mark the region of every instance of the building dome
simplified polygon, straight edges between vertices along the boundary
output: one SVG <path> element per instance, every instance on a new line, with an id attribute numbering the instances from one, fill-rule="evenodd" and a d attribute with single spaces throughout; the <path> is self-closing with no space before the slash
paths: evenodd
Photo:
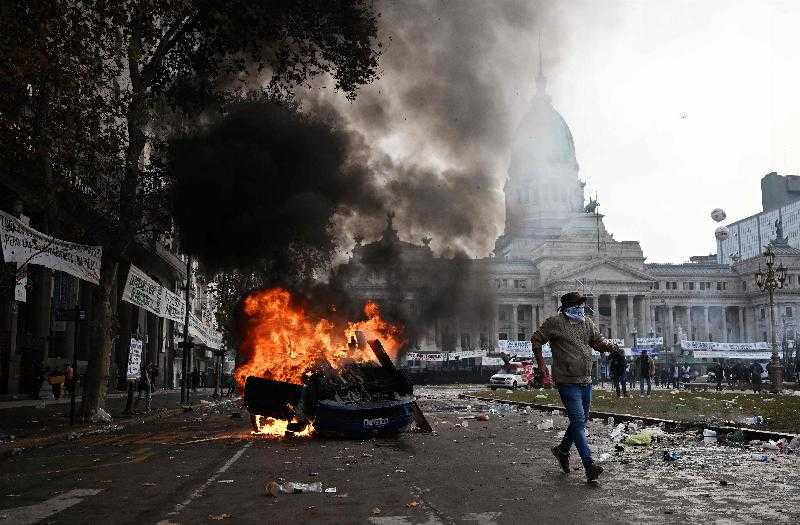
<path id="1" fill-rule="evenodd" d="M 552 104 L 547 92 L 545 76 L 542 72 L 540 59 L 539 71 L 536 78 L 537 92 L 526 115 L 521 121 L 512 146 L 507 179 L 504 189 L 506 204 L 505 234 L 535 238 L 555 238 L 561 235 L 564 223 L 574 214 L 584 212 L 584 183 L 579 180 L 573 137 L 568 125 Z"/>
<path id="2" fill-rule="evenodd" d="M 537 95 L 534 99 L 532 106 L 521 122 L 514 141 L 509 168 L 509 178 L 529 179 L 534 178 L 549 178 L 560 175 L 577 176 L 578 167 L 572 133 L 564 119 L 555 109 L 546 95 Z"/>

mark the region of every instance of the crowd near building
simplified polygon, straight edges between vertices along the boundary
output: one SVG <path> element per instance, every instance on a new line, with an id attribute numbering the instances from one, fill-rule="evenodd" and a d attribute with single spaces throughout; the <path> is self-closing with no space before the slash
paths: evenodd
<path id="1" fill-rule="evenodd" d="M 763 263 L 762 251 L 771 243 L 779 262 L 787 268 L 786 286 L 775 293 L 777 338 L 784 347 L 793 347 L 800 295 L 800 178 L 769 173 L 762 181 L 764 212 L 728 225 L 729 238 L 718 242 L 718 255 L 695 256 L 683 264 L 648 263 L 638 240 L 617 240 L 605 228 L 597 201 L 585 199 L 572 134 L 566 122 L 554 107 L 546 89 L 546 80 L 540 69 L 537 79 L 537 93 L 515 136 L 505 186 L 505 225 L 490 257 L 470 261 L 477 275 L 485 277 L 484 293 L 491 294 L 495 312 L 477 321 L 449 317 L 432 319 L 430 331 L 414 341 L 412 366 L 433 366 L 436 360 L 447 360 L 450 352 L 459 358 L 481 350 L 490 355 L 511 341 L 526 341 L 548 316 L 555 314 L 562 294 L 576 289 L 587 296 L 590 315 L 607 338 L 619 340 L 628 348 L 634 346 L 634 338 L 660 338 L 658 359 L 707 364 L 707 359 L 694 359 L 686 341 L 712 343 L 755 343 L 746 347 L 765 360 L 769 353 L 764 343 L 770 341 L 770 318 L 767 294 L 756 286 L 754 274 Z M 428 248 L 429 238 L 421 245 L 400 241 L 390 222 L 381 240 L 356 247 L 349 265 L 358 268 L 365 252 L 389 244 L 423 274 L 440 261 Z M 390 279 L 373 270 L 366 276 L 351 268 L 349 286 L 364 297 L 388 297 L 386 287 Z M 393 294 L 413 310 L 417 294 L 412 279 L 404 295 Z"/>

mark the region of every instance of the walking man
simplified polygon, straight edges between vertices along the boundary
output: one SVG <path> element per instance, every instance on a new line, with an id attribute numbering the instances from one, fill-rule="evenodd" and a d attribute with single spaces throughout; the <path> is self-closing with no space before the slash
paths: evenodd
<path id="1" fill-rule="evenodd" d="M 565 474 L 570 471 L 569 452 L 573 444 L 576 446 L 585 470 L 588 483 L 596 481 L 602 472 L 603 468 L 593 463 L 585 429 L 590 410 L 592 387 L 592 349 L 602 352 L 622 353 L 622 349 L 612 344 L 606 343 L 592 320 L 585 316 L 584 305 L 586 298 L 578 292 L 571 292 L 562 296 L 558 314 L 549 317 L 533 335 L 531 339 L 533 352 L 538 365 L 542 370 L 546 366 L 542 354 L 542 346 L 549 341 L 553 358 L 552 375 L 570 422 L 561 443 L 551 449 Z"/>
<path id="2" fill-rule="evenodd" d="M 640 394 L 644 395 L 645 392 L 644 387 L 646 381 L 647 387 L 647 395 L 651 395 L 651 360 L 646 350 L 642 350 L 639 360 L 639 367 L 640 375 L 639 379 L 640 389 Z"/>
<path id="3" fill-rule="evenodd" d="M 626 364 L 624 354 L 617 352 L 612 352 L 609 357 L 609 364 L 613 385 L 615 389 L 617 397 L 623 396 L 628 398 L 626 379 Z"/>

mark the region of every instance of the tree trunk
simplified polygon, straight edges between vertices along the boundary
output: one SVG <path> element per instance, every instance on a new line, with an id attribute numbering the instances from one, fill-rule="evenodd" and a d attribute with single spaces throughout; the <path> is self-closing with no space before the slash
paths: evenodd
<path id="1" fill-rule="evenodd" d="M 113 347 L 113 338 L 115 331 L 115 304 L 116 298 L 114 292 L 118 267 L 118 263 L 111 253 L 103 252 L 100 276 L 100 282 L 89 318 L 89 324 L 92 328 L 89 348 L 87 354 L 88 363 L 84 381 L 82 410 L 83 418 L 91 418 L 97 414 L 98 409 L 105 407 L 108 379 L 108 373 Z"/>

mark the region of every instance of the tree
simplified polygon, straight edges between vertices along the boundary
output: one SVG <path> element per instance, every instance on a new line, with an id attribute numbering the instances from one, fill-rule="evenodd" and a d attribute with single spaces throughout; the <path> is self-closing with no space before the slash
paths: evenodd
<path id="1" fill-rule="evenodd" d="M 53 140 L 44 146 L 49 151 L 79 151 L 81 156 L 109 158 L 107 171 L 97 172 L 84 162 L 71 169 L 44 160 L 55 181 L 80 177 L 82 191 L 92 209 L 102 214 L 102 231 L 94 232 L 104 246 L 100 280 L 92 315 L 95 322 L 84 393 L 83 415 L 91 415 L 104 405 L 115 324 L 116 298 L 113 293 L 120 262 L 125 261 L 141 233 L 165 227 L 163 173 L 153 167 L 147 148 L 159 139 L 156 110 L 165 109 L 193 117 L 215 105 L 224 91 L 245 89 L 266 80 L 273 90 L 288 92 L 295 86 L 325 73 L 332 77 L 336 88 L 354 97 L 358 87 L 377 76 L 377 17 L 366 0 L 325 0 L 253 2 L 249 0 L 121 0 L 88 5 L 77 0 L 15 0 L 2 7 L 3 46 L 11 58 L 3 61 L 0 76 L 9 75 L 13 93 L 24 99 L 31 86 L 40 94 L 34 113 Z M 59 138 L 58 130 L 69 126 L 69 116 L 52 110 L 64 105 L 62 100 L 72 100 L 95 119 L 85 121 L 86 134 L 104 137 L 95 155 L 84 155 L 84 145 L 71 133 Z M 79 69 L 83 63 L 106 66 L 89 78 L 82 76 L 75 81 L 58 73 L 60 64 Z M 20 146 L 13 151 L 29 151 L 29 135 L 21 131 L 11 138 Z M 9 118 L 23 121 L 28 103 L 8 104 L 17 109 Z M 29 26 L 34 28 L 39 46 L 28 52 Z M 59 40 L 80 45 L 58 46 Z"/>

